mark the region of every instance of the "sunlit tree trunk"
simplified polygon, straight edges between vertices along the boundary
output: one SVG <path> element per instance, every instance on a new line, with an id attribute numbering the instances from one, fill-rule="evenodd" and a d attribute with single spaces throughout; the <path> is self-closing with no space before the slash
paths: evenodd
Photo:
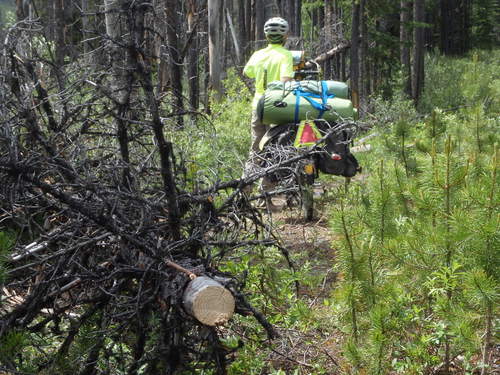
<path id="1" fill-rule="evenodd" d="M 331 46 L 333 43 L 333 22 L 334 16 L 333 11 L 333 5 L 331 1 L 325 0 L 324 3 L 324 19 L 325 41 L 327 46 Z M 337 78 L 332 76 L 332 67 L 333 65 L 332 60 L 327 60 L 324 66 L 325 76 L 328 78 Z M 339 57 L 335 55 L 335 61 L 338 62 Z M 338 65 L 337 63 L 336 72 L 338 75 Z"/>
<path id="2" fill-rule="evenodd" d="M 360 79 L 359 84 L 360 100 L 363 105 L 367 104 L 369 93 L 370 80 L 369 73 L 368 41 L 367 14 L 366 4 L 366 0 L 360 0 L 360 37 L 359 60 L 359 69 Z"/>
<path id="3" fill-rule="evenodd" d="M 227 19 L 227 14 L 231 10 L 225 7 L 228 1 L 221 0 L 221 8 L 220 12 L 221 20 L 221 32 L 222 54 L 222 72 L 225 72 L 230 63 L 232 65 L 231 57 L 232 58 L 234 53 L 231 49 L 232 42 Z"/>
<path id="4" fill-rule="evenodd" d="M 353 103 L 357 108 L 359 105 L 359 34 L 360 12 L 360 4 L 356 2 L 353 2 L 352 7 L 352 15 L 351 38 L 350 61 L 350 84 L 352 92 Z"/>
<path id="5" fill-rule="evenodd" d="M 160 93 L 163 93 L 167 91 L 169 82 L 168 71 L 167 51 L 166 46 L 166 20 L 165 7 L 166 5 L 164 0 L 153 0 L 154 13 L 157 15 L 154 19 L 154 26 L 155 34 L 153 35 L 154 41 L 154 49 L 157 60 L 156 60 L 158 72 L 158 81 L 157 86 Z"/>
<path id="6" fill-rule="evenodd" d="M 211 81 L 210 72 L 209 45 L 209 26 L 208 17 L 203 17 L 200 26 L 201 33 L 200 36 L 200 45 L 205 47 L 203 50 L 204 53 L 203 64 L 199 66 L 202 71 L 201 77 L 203 77 L 203 80 L 200 79 L 200 86 L 203 82 L 203 105 L 206 113 L 210 113 L 209 92 L 210 94 L 210 79 Z M 208 13 L 208 5 L 206 1 L 202 1 L 200 4 L 200 11 L 203 15 Z"/>
<path id="7" fill-rule="evenodd" d="M 221 13 L 221 0 L 208 0 L 208 24 L 209 46 L 209 63 L 210 87 L 215 93 L 217 98 L 220 98 L 222 94 L 221 77 L 221 54 L 222 52 L 220 30 L 222 22 Z"/>
<path id="8" fill-rule="evenodd" d="M 81 0 L 81 9 L 83 14 L 81 18 L 82 22 L 82 26 L 83 48 L 83 52 L 86 57 L 87 57 L 91 50 L 91 46 L 89 41 L 85 40 L 89 37 L 89 16 L 85 14 L 90 12 L 89 4 L 89 0 Z"/>
<path id="9" fill-rule="evenodd" d="M 333 5 L 331 0 L 324 0 L 324 20 L 325 36 L 327 43 L 330 43 L 333 37 L 333 21 L 334 17 L 333 10 Z"/>
<path id="10" fill-rule="evenodd" d="M 236 32 L 236 28 L 234 22 L 232 12 L 228 9 L 226 9 L 226 18 L 229 31 L 228 32 L 232 41 L 232 45 L 234 49 L 234 53 L 230 54 L 233 56 L 231 63 L 236 63 L 236 65 L 240 66 L 242 61 L 242 55 L 241 48 L 238 36 Z M 227 38 L 229 39 L 229 35 Z"/>

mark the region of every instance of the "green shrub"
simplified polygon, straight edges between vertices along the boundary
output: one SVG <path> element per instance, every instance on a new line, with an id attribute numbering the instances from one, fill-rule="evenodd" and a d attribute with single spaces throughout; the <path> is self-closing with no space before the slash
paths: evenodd
<path id="1" fill-rule="evenodd" d="M 223 83 L 226 94 L 220 102 L 212 100 L 211 105 L 212 116 L 200 119 L 194 123 L 187 124 L 183 130 L 170 133 L 181 157 L 186 161 L 188 179 L 197 183 L 205 183 L 223 180 L 224 181 L 240 177 L 247 157 L 250 144 L 251 94 L 243 82 L 234 71 L 229 71 L 228 77 Z"/>
<path id="2" fill-rule="evenodd" d="M 338 267 L 342 280 L 330 304 L 340 315 L 339 324 L 349 337 L 344 340 L 346 367 L 376 374 L 390 373 L 422 374 L 443 363 L 447 366 L 460 353 L 463 357 L 462 367 L 470 371 L 486 365 L 495 327 L 493 318 L 498 312 L 499 263 L 494 254 L 499 245 L 498 193 L 498 152 L 496 84 L 494 79 L 500 67 L 480 52 L 471 60 L 435 58 L 435 66 L 430 66 L 430 75 L 436 74 L 436 80 L 431 79 L 420 110 L 430 111 L 421 117 L 408 110 L 408 102 L 397 98 L 390 102 L 377 99 L 375 116 L 383 123 L 374 130 L 379 135 L 370 142 L 374 150 L 361 156 L 368 173 L 364 186 L 357 185 L 346 194 L 332 210 L 332 228 L 341 235 L 335 244 L 339 252 Z M 442 111 L 434 106 L 443 108 L 458 107 L 453 111 Z"/>
<path id="3" fill-rule="evenodd" d="M 498 62 L 500 58 L 500 50 L 491 51 L 473 51 L 469 58 L 460 58 L 446 57 L 435 54 L 428 55 L 425 62 L 425 82 L 424 91 L 419 106 L 419 111 L 423 113 L 430 113 L 434 108 L 449 109 L 456 109 L 465 106 L 478 104 L 483 101 L 488 101 L 495 97 L 498 105 L 498 96 L 495 96 L 495 89 L 491 84 L 499 79 L 498 70 Z"/>

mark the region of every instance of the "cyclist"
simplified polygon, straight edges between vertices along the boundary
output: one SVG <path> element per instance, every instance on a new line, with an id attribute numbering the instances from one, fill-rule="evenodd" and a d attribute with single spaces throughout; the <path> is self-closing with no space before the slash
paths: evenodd
<path id="1" fill-rule="evenodd" d="M 267 126 L 260 121 L 257 111 L 257 105 L 259 100 L 264 93 L 268 82 L 280 80 L 284 82 L 291 80 L 294 74 L 292 53 L 284 47 L 288 34 L 289 27 L 287 21 L 279 17 L 273 17 L 266 21 L 264 25 L 264 32 L 266 39 L 269 43 L 267 47 L 254 52 L 245 66 L 243 72 L 247 77 L 255 79 L 255 94 L 252 103 L 252 115 L 251 126 L 252 140 L 250 150 L 249 158 L 245 166 L 244 177 L 248 176 L 252 172 L 253 168 L 257 161 L 257 154 L 259 150 L 259 143 L 267 130 Z M 261 188 L 266 191 L 270 183 L 264 177 Z M 247 192 L 251 191 L 251 187 L 248 187 Z"/>

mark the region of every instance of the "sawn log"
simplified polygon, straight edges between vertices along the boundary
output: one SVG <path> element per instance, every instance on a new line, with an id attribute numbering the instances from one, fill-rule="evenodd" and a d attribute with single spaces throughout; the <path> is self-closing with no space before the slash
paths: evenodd
<path id="1" fill-rule="evenodd" d="M 225 324 L 233 315 L 235 307 L 235 301 L 231 292 L 218 282 L 206 276 L 199 276 L 190 282 L 185 290 L 183 297 L 183 304 L 186 311 L 200 322 L 209 326 L 215 326 Z"/>

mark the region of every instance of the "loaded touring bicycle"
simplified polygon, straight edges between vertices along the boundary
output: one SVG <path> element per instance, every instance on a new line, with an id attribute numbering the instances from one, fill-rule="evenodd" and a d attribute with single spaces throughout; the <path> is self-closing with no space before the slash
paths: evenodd
<path id="1" fill-rule="evenodd" d="M 294 51 L 295 80 L 287 82 L 270 82 L 258 105 L 258 113 L 263 124 L 269 125 L 269 129 L 260 144 L 262 162 L 260 166 L 273 171 L 266 177 L 278 188 L 266 194 L 287 194 L 287 201 L 299 196 L 304 218 L 310 220 L 313 215 L 313 186 L 319 172 L 347 177 L 351 177 L 361 170 L 357 161 L 350 151 L 349 146 L 358 129 L 356 121 L 357 111 L 349 97 L 349 91 L 346 83 L 329 80 L 317 80 L 320 69 L 306 70 L 302 51 Z"/>

